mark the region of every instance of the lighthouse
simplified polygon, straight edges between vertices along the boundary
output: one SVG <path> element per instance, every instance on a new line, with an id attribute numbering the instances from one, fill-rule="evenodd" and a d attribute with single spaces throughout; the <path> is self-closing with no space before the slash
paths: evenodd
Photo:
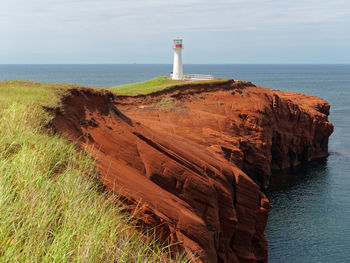
<path id="1" fill-rule="evenodd" d="M 182 60 L 182 53 L 183 45 L 182 43 L 183 39 L 177 38 L 175 38 L 173 44 L 174 55 L 173 72 L 172 79 L 175 80 L 183 80 L 184 78 Z"/>

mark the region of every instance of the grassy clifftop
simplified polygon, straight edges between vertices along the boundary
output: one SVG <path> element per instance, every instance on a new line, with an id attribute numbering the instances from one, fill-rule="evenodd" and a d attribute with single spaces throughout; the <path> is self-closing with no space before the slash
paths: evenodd
<path id="1" fill-rule="evenodd" d="M 168 88 L 173 86 L 191 84 L 203 83 L 207 83 L 220 82 L 226 81 L 229 79 L 206 80 L 194 81 L 188 82 L 190 81 L 180 81 L 172 80 L 167 77 L 158 77 L 153 79 L 145 81 L 134 83 L 118 86 L 111 87 L 110 90 L 118 95 L 130 95 L 130 96 L 142 94 L 146 94 L 154 92 Z"/>
<path id="2" fill-rule="evenodd" d="M 58 105 L 59 99 L 71 85 L 50 84 L 19 81 L 0 81 L 0 262 L 161 262 L 165 261 L 162 257 L 168 249 L 157 244 L 156 239 L 146 242 L 131 225 L 132 216 L 124 212 L 121 206 L 116 205 L 115 197 L 102 191 L 96 179 L 97 173 L 92 157 L 76 147 L 62 136 L 51 134 L 46 127 L 52 117 L 42 106 L 47 105 L 53 106 Z M 128 89 L 118 87 L 113 90 L 123 90 L 126 94 Z M 136 92 L 139 88 L 135 87 L 131 93 Z M 151 85 L 146 86 L 147 90 L 152 89 Z"/>

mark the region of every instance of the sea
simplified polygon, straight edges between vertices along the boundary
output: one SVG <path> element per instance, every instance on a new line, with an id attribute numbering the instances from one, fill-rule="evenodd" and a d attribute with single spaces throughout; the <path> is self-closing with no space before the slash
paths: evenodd
<path id="1" fill-rule="evenodd" d="M 266 234 L 269 245 L 269 262 L 284 263 L 295 262 L 299 263 L 342 262 L 350 262 L 350 65 L 245 65 L 221 65 L 217 64 L 205 65 L 184 64 L 184 73 L 214 74 L 217 78 L 229 78 L 250 81 L 257 85 L 285 91 L 293 91 L 318 96 L 328 101 L 332 107 L 329 119 L 334 125 L 335 129 L 329 141 L 329 156 L 298 168 L 281 172 L 274 173 L 272 178 L 278 178 L 266 193 L 273 206 L 271 210 L 266 230 Z M 79 84 L 83 86 L 91 86 L 108 87 L 146 80 L 159 76 L 167 76 L 172 70 L 172 64 L 150 64 L 100 65 L 0 65 L 0 80 L 27 80 L 45 82 L 70 83 Z"/>

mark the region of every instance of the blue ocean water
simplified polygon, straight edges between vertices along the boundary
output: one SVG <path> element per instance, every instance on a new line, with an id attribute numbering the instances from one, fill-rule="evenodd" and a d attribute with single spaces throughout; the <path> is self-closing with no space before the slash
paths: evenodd
<path id="1" fill-rule="evenodd" d="M 330 157 L 296 170 L 278 175 L 284 183 L 277 188 L 269 190 L 267 194 L 273 206 L 270 215 L 266 231 L 269 244 L 269 262 L 280 262 L 284 263 L 293 262 L 350 262 L 350 102 L 350 65 L 184 65 L 184 73 L 192 73 L 213 74 L 220 77 L 251 81 L 255 84 L 268 87 L 274 89 L 294 91 L 321 97 L 327 100 L 331 105 L 331 114 L 329 118 L 336 128 L 329 142 Z M 134 65 L 0 65 L 0 80 L 18 79 L 48 82 L 71 83 L 76 83 L 89 86 L 102 86 L 106 87 L 145 80 L 162 75 L 167 76 L 172 69 L 172 65 Z"/>

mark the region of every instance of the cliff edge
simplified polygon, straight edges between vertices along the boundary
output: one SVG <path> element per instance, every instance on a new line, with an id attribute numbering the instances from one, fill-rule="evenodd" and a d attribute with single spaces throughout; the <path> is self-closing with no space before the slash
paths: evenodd
<path id="1" fill-rule="evenodd" d="M 267 185 L 271 168 L 279 169 L 328 154 L 328 139 L 334 127 L 328 122 L 329 106 L 326 101 L 315 97 L 289 92 L 274 91 L 248 83 L 230 80 L 222 83 L 188 85 L 170 88 L 147 95 L 130 97 L 86 89 L 72 89 L 62 100 L 62 107 L 56 110 L 56 115 L 52 122 L 54 128 L 91 152 L 96 159 L 101 181 L 110 189 L 122 196 L 131 209 L 137 208 L 138 216 L 145 226 L 156 227 L 159 235 L 172 243 L 178 242 L 178 249 L 184 249 L 200 262 L 267 262 L 267 243 L 264 233 L 270 204 L 260 189 Z"/>

